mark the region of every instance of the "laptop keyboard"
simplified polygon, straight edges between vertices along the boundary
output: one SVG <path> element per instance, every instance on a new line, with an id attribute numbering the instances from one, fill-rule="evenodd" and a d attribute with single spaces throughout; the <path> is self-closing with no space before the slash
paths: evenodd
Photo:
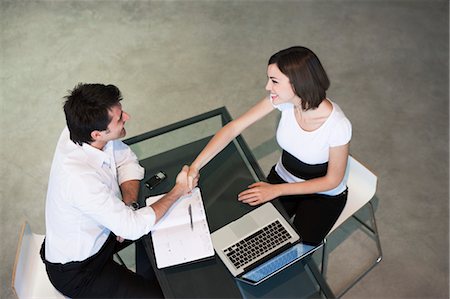
<path id="1" fill-rule="evenodd" d="M 237 269 L 238 269 L 250 263 L 259 257 L 275 248 L 287 240 L 291 238 L 291 236 L 288 232 L 278 220 L 276 220 L 268 225 L 224 250 L 223 251 L 224 253 Z"/>

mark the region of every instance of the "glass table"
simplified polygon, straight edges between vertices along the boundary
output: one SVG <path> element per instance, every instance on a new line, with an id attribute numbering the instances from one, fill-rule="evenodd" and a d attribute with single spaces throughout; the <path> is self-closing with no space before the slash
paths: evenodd
<path id="1" fill-rule="evenodd" d="M 257 286 L 251 286 L 234 279 L 218 257 L 198 262 L 157 270 L 150 234 L 141 239 L 165 296 L 169 298 L 286 298 L 292 297 L 301 298 L 319 297 L 322 293 L 329 297 L 334 296 L 311 258 L 306 258 Z M 218 130 L 232 120 L 226 108 L 223 107 L 128 139 L 124 140 L 136 154 L 145 170 L 144 182 L 159 171 L 166 173 L 168 177 L 151 191 L 141 183 L 138 205 L 143 206 L 147 197 L 168 192 L 174 185 L 176 176 L 184 165 L 190 165 L 195 158 Z M 237 195 L 251 184 L 264 179 L 265 177 L 244 139 L 239 136 L 200 171 L 199 186 L 201 190 L 210 230 L 212 232 L 248 213 L 254 207 L 238 202 Z M 279 202 L 274 200 L 274 204 L 287 219 L 287 215 Z"/>

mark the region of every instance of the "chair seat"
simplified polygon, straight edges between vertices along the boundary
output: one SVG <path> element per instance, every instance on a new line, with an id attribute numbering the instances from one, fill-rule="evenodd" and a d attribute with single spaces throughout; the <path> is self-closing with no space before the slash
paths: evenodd
<path id="1" fill-rule="evenodd" d="M 45 235 L 36 234 L 32 232 L 30 227 L 26 221 L 22 227 L 13 271 L 12 284 L 13 289 L 19 299 L 30 298 L 66 298 L 60 292 L 55 289 L 49 280 L 46 271 L 45 266 L 40 257 L 40 249 Z"/>
<path id="2" fill-rule="evenodd" d="M 338 219 L 330 231 L 328 235 L 330 234 L 344 222 L 351 217 L 372 199 L 376 191 L 377 177 L 371 172 L 351 156 L 348 159 L 347 170 L 344 179 L 348 188 L 348 196 L 346 205 Z"/>

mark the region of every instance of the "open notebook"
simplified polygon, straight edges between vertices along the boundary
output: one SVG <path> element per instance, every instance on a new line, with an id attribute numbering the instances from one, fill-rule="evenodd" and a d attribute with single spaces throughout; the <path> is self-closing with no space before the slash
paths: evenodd
<path id="1" fill-rule="evenodd" d="M 152 230 L 152 240 L 158 269 L 181 264 L 187 263 L 214 256 L 214 249 L 212 243 L 210 232 L 201 195 L 199 188 L 195 188 L 191 193 L 178 199 L 160 221 L 156 224 Z M 147 206 L 159 200 L 164 194 L 156 196 L 150 197 L 146 199 Z"/>

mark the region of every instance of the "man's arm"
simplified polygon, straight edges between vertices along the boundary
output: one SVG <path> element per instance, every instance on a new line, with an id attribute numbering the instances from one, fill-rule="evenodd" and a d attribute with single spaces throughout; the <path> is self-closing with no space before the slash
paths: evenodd
<path id="1" fill-rule="evenodd" d="M 159 200 L 151 205 L 151 207 L 154 211 L 156 216 L 155 223 L 159 221 L 164 215 L 172 205 L 174 203 L 182 196 L 186 194 L 191 190 L 188 185 L 188 181 L 187 176 L 189 170 L 188 166 L 185 165 L 177 176 L 175 186 L 164 196 Z M 194 187 L 198 184 L 196 179 L 194 182 Z"/>
<path id="2" fill-rule="evenodd" d="M 114 156 L 116 164 L 117 172 L 117 177 L 120 187 L 122 194 L 123 201 L 127 204 L 133 201 L 137 200 L 139 189 L 139 183 L 144 177 L 145 170 L 139 163 L 137 157 L 131 149 L 131 148 L 119 140 L 115 140 L 113 144 L 114 146 Z"/>
<path id="3" fill-rule="evenodd" d="M 151 205 L 155 213 L 156 218 L 155 222 L 159 221 L 159 220 L 167 211 L 172 205 L 175 202 L 182 196 L 186 194 L 191 190 L 187 184 L 187 173 L 189 168 L 185 165 L 177 176 L 175 186 L 163 197 L 158 201 Z M 128 180 L 130 181 L 123 182 L 120 186 L 122 194 L 122 199 L 126 205 L 130 205 L 134 202 L 137 201 L 140 183 L 140 180 Z M 196 179 L 194 182 L 194 187 L 198 184 Z"/>
<path id="4" fill-rule="evenodd" d="M 131 180 L 123 182 L 120 186 L 121 191 L 122 195 L 122 198 L 125 204 L 129 206 L 132 203 L 137 201 L 138 197 L 140 182 L 139 180 Z"/>
<path id="5" fill-rule="evenodd" d="M 122 197 L 123 202 L 129 207 L 132 203 L 137 201 L 138 194 L 139 190 L 140 182 L 139 180 L 130 180 L 122 183 L 120 186 Z M 124 240 L 124 238 L 117 236 L 116 240 L 122 243 Z"/>

